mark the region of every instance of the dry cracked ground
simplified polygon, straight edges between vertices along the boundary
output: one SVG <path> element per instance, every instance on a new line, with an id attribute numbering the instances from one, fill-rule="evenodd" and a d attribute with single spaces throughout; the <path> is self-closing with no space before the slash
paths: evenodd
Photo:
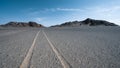
<path id="1" fill-rule="evenodd" d="M 116 26 L 116 27 L 101 26 L 99 27 L 77 27 L 53 28 L 0 28 L 0 68 L 120 68 L 120 27 Z"/>

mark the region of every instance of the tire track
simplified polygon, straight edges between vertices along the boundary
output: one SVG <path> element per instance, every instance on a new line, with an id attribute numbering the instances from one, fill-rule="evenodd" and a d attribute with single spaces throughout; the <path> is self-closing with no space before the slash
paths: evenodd
<path id="1" fill-rule="evenodd" d="M 57 49 L 57 48 L 54 47 L 54 46 L 49 39 L 44 31 L 42 31 L 50 46 L 58 58 L 61 63 L 63 67 L 64 68 L 72 68 L 70 65 L 59 52 Z"/>
<path id="2" fill-rule="evenodd" d="M 40 31 L 39 30 L 35 37 L 33 41 L 32 45 L 29 50 L 27 54 L 26 55 L 26 56 L 23 61 L 19 68 L 28 68 L 29 67 L 29 63 L 32 56 L 33 50 L 35 46 L 35 43 Z"/>

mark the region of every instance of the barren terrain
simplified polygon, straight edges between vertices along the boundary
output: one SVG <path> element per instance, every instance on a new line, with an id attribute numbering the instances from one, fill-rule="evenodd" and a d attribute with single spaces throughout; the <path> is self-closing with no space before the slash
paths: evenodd
<path id="1" fill-rule="evenodd" d="M 119 68 L 120 66 L 120 27 L 118 26 L 98 26 L 92 27 L 88 26 L 84 27 L 68 27 L 42 28 L 0 28 L 0 68 L 45 68 Z M 28 59 L 27 60 L 27 61 L 24 60 Z"/>

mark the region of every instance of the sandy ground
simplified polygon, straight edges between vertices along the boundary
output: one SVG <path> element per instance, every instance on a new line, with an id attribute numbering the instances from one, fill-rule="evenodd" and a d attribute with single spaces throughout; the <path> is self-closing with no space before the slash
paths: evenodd
<path id="1" fill-rule="evenodd" d="M 118 27 L 86 27 L 88 28 L 85 27 L 81 28 L 66 28 L 54 29 L 54 27 L 51 31 L 51 29 L 47 30 L 49 29 L 46 30 L 48 36 L 51 40 L 54 45 L 60 52 L 64 57 L 71 65 L 74 68 L 119 68 L 120 66 L 120 34 L 120 28 Z"/>
<path id="2" fill-rule="evenodd" d="M 3 36 L 4 35 L 0 36 L 0 68 L 18 68 L 26 54 L 31 45 L 36 32 L 38 31 L 30 31 L 32 30 L 26 31 L 22 31 L 21 29 L 21 32 L 18 32 L 18 30 L 14 30 L 15 33 L 14 34 L 12 29 L 11 31 L 8 36 L 8 34 L 7 34 Z M 1 30 L 0 32 L 1 34 Z M 8 33 L 7 31 L 6 33 Z"/>
<path id="3" fill-rule="evenodd" d="M 30 68 L 62 68 L 60 61 L 58 59 L 54 53 L 49 45 L 48 41 L 47 41 L 42 32 L 41 31 L 36 42 L 36 46 L 35 46 L 33 55 L 31 61 Z"/>
<path id="4" fill-rule="evenodd" d="M 67 28 L 69 27 L 61 28 L 44 28 L 40 29 L 36 28 L 4 28 L 0 29 L 0 68 L 19 68 L 19 67 L 23 61 L 26 56 L 27 53 L 33 42 L 35 36 L 38 31 L 40 31 L 40 32 L 36 40 L 33 52 L 29 63 L 29 67 L 32 68 L 63 68 L 63 66 L 55 53 L 49 44 L 42 31 L 44 31 L 52 44 L 59 52 L 61 56 L 63 56 L 65 60 L 69 64 L 71 68 L 119 68 L 120 66 L 120 27 L 104 27 L 100 26 L 102 27 L 81 27 Z"/>

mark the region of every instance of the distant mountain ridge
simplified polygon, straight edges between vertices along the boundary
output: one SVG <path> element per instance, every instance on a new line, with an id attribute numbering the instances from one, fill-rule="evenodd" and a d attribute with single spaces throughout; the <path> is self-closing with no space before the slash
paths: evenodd
<path id="1" fill-rule="evenodd" d="M 0 26 L 7 27 L 44 27 L 44 26 L 35 22 L 29 21 L 31 22 L 9 22 L 6 24 Z"/>
<path id="2" fill-rule="evenodd" d="M 88 18 L 82 21 L 76 21 L 66 22 L 59 25 L 54 25 L 50 27 L 74 27 L 87 26 L 119 26 L 115 24 L 104 20 L 97 20 L 89 18 Z M 0 26 L 5 27 L 45 27 L 41 24 L 39 24 L 36 22 L 31 21 L 27 22 L 11 22 L 13 21 L 6 23 L 8 24 L 0 25 Z"/>
<path id="3" fill-rule="evenodd" d="M 78 21 L 66 22 L 62 24 L 58 25 L 50 26 L 53 27 L 74 27 L 86 25 L 85 26 L 87 25 L 88 26 L 119 26 L 115 24 L 107 21 L 101 20 L 97 20 L 88 18 L 82 21 Z"/>

